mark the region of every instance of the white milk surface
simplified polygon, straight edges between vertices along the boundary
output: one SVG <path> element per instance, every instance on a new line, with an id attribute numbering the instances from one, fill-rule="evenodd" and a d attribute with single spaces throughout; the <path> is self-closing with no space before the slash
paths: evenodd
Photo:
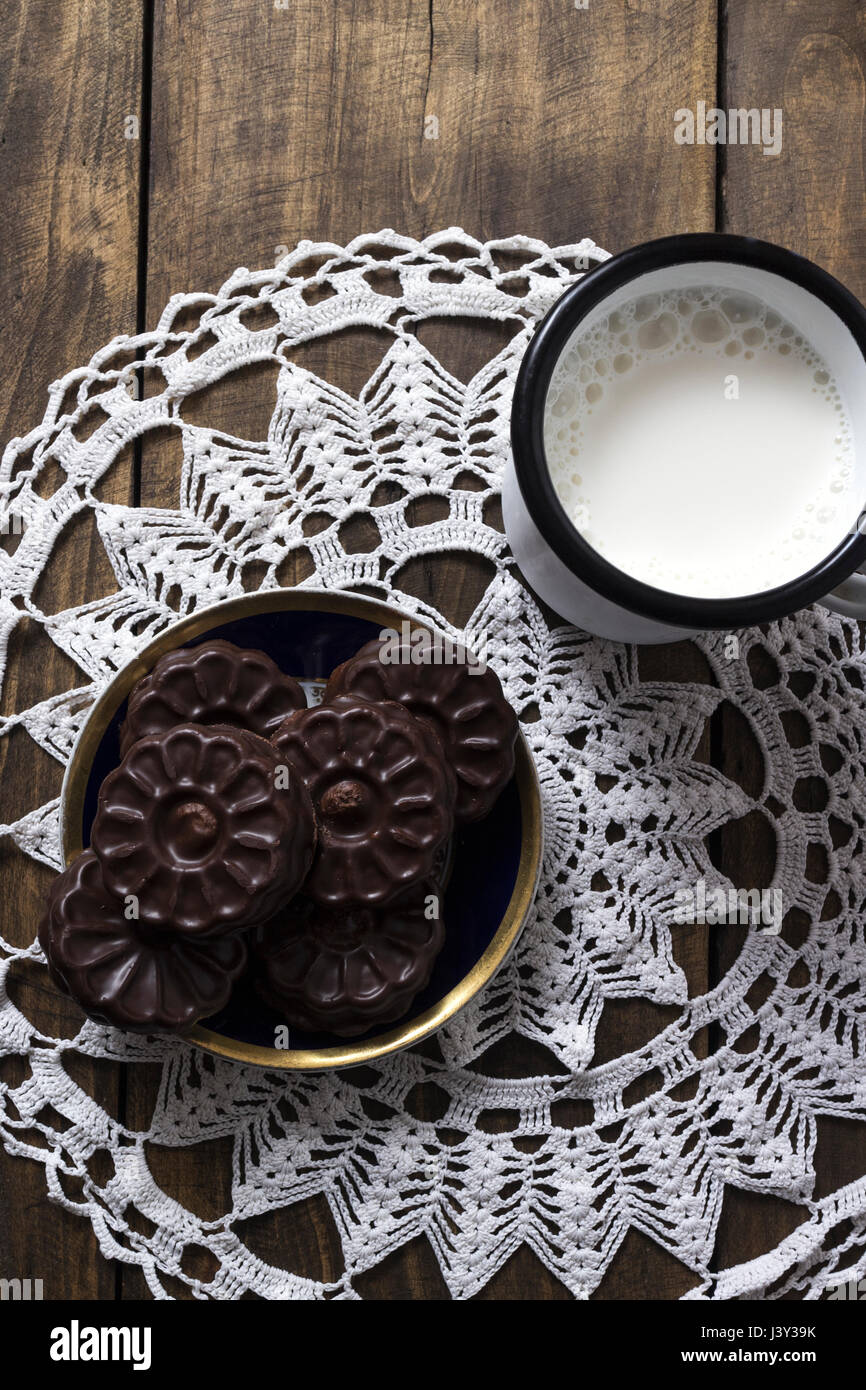
<path id="1" fill-rule="evenodd" d="M 823 559 L 857 523 L 859 501 L 855 484 L 851 426 L 842 397 L 824 361 L 800 332 L 755 297 L 722 289 L 692 288 L 634 299 L 570 341 L 556 366 L 545 406 L 544 445 L 552 480 L 567 515 L 589 544 L 619 569 L 655 587 L 694 597 L 731 597 L 764 591 L 795 578 Z"/>

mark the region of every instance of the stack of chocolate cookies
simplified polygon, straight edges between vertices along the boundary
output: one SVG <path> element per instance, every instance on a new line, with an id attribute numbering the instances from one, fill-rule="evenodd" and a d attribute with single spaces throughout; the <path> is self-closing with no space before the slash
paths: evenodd
<path id="1" fill-rule="evenodd" d="M 331 674 L 320 705 L 308 709 L 303 689 L 263 654 L 216 640 L 171 652 L 132 690 L 121 734 L 121 764 L 103 782 L 89 847 L 53 884 L 39 937 L 52 977 L 93 1019 L 145 1032 L 181 1032 L 226 1006 L 235 982 L 249 968 L 261 996 L 291 1027 L 351 1037 L 401 1018 L 428 980 L 445 938 L 440 875 L 454 826 L 485 816 L 513 772 L 517 722 L 494 673 L 458 664 L 424 665 L 376 639 Z"/>

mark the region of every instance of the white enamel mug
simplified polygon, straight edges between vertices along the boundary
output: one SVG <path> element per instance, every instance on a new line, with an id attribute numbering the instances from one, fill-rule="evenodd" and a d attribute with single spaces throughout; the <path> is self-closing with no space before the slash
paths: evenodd
<path id="1" fill-rule="evenodd" d="M 538 327 L 519 369 L 512 410 L 512 456 L 503 482 L 503 515 L 509 543 L 523 574 L 542 599 L 568 620 L 595 635 L 626 642 L 649 643 L 670 641 L 711 629 L 734 630 L 788 615 L 816 601 L 847 617 L 866 618 L 866 511 L 866 309 L 844 286 L 815 264 L 787 250 L 754 239 L 722 234 L 691 234 L 662 239 L 622 252 L 585 275 L 559 299 Z M 708 598 L 677 594 L 647 584 L 614 566 L 589 544 L 568 517 L 554 487 L 544 450 L 544 417 L 547 392 L 559 357 L 581 332 L 632 298 L 700 284 L 753 294 L 802 332 L 829 366 L 848 409 L 852 430 L 856 482 L 862 502 L 858 521 L 819 563 L 781 586 L 735 597 Z M 707 544 L 713 544 L 711 517 Z"/>

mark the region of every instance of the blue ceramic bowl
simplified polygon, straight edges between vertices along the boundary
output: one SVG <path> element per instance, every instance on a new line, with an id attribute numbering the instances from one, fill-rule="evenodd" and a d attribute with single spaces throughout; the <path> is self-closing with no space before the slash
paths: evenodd
<path id="1" fill-rule="evenodd" d="M 518 740 L 515 774 L 486 820 L 460 828 L 453 838 L 443 912 L 447 937 L 430 981 L 400 1023 L 347 1042 L 327 1034 L 291 1030 L 290 1048 L 275 1047 L 280 1017 L 265 1006 L 251 987 L 241 981 L 226 1009 L 195 1027 L 186 1037 L 206 1051 L 235 1060 L 275 1068 L 307 1070 L 356 1065 L 420 1041 L 455 1015 L 490 979 L 514 947 L 532 903 L 541 863 L 542 825 L 538 785 L 531 755 L 521 733 Z M 118 735 L 130 690 L 167 651 L 217 638 L 266 652 L 282 670 L 314 686 L 384 628 L 431 628 L 392 606 L 348 593 L 296 589 L 263 591 L 200 610 L 165 630 L 119 673 L 92 710 L 75 745 L 63 785 L 61 811 L 63 853 L 67 864 L 88 845 L 101 782 L 120 760 Z"/>

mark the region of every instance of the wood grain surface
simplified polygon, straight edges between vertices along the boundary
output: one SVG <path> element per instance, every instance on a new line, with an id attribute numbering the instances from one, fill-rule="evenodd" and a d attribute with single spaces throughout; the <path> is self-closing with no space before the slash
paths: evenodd
<path id="1" fill-rule="evenodd" d="M 6 329 L 0 349 L 0 438 L 3 442 L 39 421 L 48 384 L 117 332 L 154 323 L 170 293 L 216 289 L 236 265 L 269 265 L 302 237 L 338 241 L 386 226 L 417 237 L 453 224 L 482 239 L 523 231 L 557 245 L 589 234 L 612 252 L 659 234 L 717 228 L 765 236 L 807 253 L 866 295 L 866 234 L 863 227 L 866 16 L 857 1 L 756 0 L 590 0 L 585 10 L 566 0 L 491 0 L 182 0 L 86 1 L 73 7 L 23 0 L 0 34 L 0 227 L 3 237 L 0 289 Z M 0 1275 L 44 1277 L 46 1297 L 148 1297 L 139 1272 L 103 1261 L 88 1224 L 47 1203 L 41 1166 L 0 1154 Z M 260 1257 L 319 1280 L 341 1274 L 340 1242 L 326 1203 L 320 1198 L 237 1225 L 240 1235 Z M 752 147 L 681 146 L 673 138 L 674 112 L 701 102 L 784 110 L 784 139 L 778 159 Z M 150 1167 L 164 1190 L 204 1217 L 218 1217 L 231 1203 L 231 1143 L 224 1139 L 189 1150 L 150 1149 Z M 694 1286 L 696 1276 L 640 1232 L 630 1231 L 595 1297 L 605 1299 L 677 1298 Z M 719 1266 L 756 1256 L 802 1221 L 803 1208 L 727 1190 L 715 1258 Z M 174 505 L 179 441 L 160 431 L 111 471 L 112 500 Z M 2 706 L 4 712 L 80 682 L 81 672 L 23 627 L 12 650 Z M 263 437 L 271 411 L 273 379 L 265 370 L 202 392 L 201 419 L 249 438 Z M 364 1298 L 437 1299 L 449 1297 L 427 1240 L 418 1239 L 357 1281 Z M 76 1079 L 133 1128 L 149 1124 L 159 1070 L 79 1061 Z M 724 707 L 705 729 L 699 753 L 757 796 L 764 783 L 759 749 L 743 717 Z M 714 837 L 710 854 L 736 884 L 766 884 L 776 852 L 770 818 L 759 815 Z M 738 928 L 679 929 L 673 947 L 694 995 L 721 979 L 743 944 Z M 606 1001 L 595 1065 L 634 1049 L 668 1025 L 675 1012 L 640 1000 Z M 7 848 L 2 863 L 4 931 L 21 942 L 32 938 L 48 874 Z M 427 558 L 405 584 L 458 619 L 469 614 L 485 584 L 482 569 Z M 23 736 L 0 743 L 0 771 L 24 810 L 57 793 L 60 769 Z M 305 349 L 304 363 L 353 391 L 364 383 L 380 351 L 372 334 L 360 333 Z M 52 567 L 55 609 L 98 595 L 104 575 L 93 538 L 82 529 Z M 818 1149 L 819 1184 L 825 1192 L 866 1169 L 864 1125 L 824 1125 Z M 501 344 L 484 331 L 454 323 L 425 328 L 430 347 L 464 380 Z M 556 1299 L 569 1296 L 525 1247 L 506 1264 L 480 1298 Z M 711 676 L 697 648 L 687 642 L 641 651 L 639 668 L 646 679 L 706 682 Z M 513 1038 L 485 1053 L 476 1069 L 509 1077 L 559 1067 L 545 1050 Z M 36 970 L 13 982 L 23 1009 L 50 1031 L 73 1027 L 72 1016 Z M 208 1256 L 191 1251 L 189 1272 L 208 1278 Z M 435 1118 L 435 1099 L 420 1096 L 418 1114 Z M 129 115 L 139 117 L 138 139 L 127 138 Z"/>
<path id="2" fill-rule="evenodd" d="M 9 10 L 2 28 L 0 68 L 0 292 L 4 329 L 0 354 L 0 439 L 3 444 L 40 423 L 50 382 L 83 363 L 114 334 L 136 324 L 141 142 L 125 139 L 127 116 L 142 114 L 142 4 L 93 3 L 61 7 L 46 0 Z M 47 1202 L 43 1165 L 0 1153 L 0 1277 L 43 1278 L 45 1297 L 113 1298 L 120 1282 L 117 1272 L 101 1255 L 88 1223 Z M 86 681 L 83 673 L 25 618 L 11 639 L 0 711 L 3 715 Z M 41 587 L 37 598 L 51 613 L 94 597 L 107 577 L 102 548 L 89 528 L 74 521 L 60 540 L 61 563 L 53 567 L 49 591 Z M 4 840 L 0 844 L 2 934 L 17 945 L 31 942 L 51 875 Z M 7 800 L 22 814 L 59 794 L 62 768 L 22 732 L 0 741 L 0 776 Z M 24 1014 L 51 1035 L 75 1036 L 81 1015 L 50 986 L 42 969 L 12 972 L 10 993 Z M 108 1109 L 117 1112 L 124 1080 L 117 1065 L 77 1057 L 76 1081 Z M 131 502 L 132 456 L 112 470 L 107 500 Z M 27 1068 L 19 1058 L 0 1059 L 3 1077 L 24 1078 Z"/>

